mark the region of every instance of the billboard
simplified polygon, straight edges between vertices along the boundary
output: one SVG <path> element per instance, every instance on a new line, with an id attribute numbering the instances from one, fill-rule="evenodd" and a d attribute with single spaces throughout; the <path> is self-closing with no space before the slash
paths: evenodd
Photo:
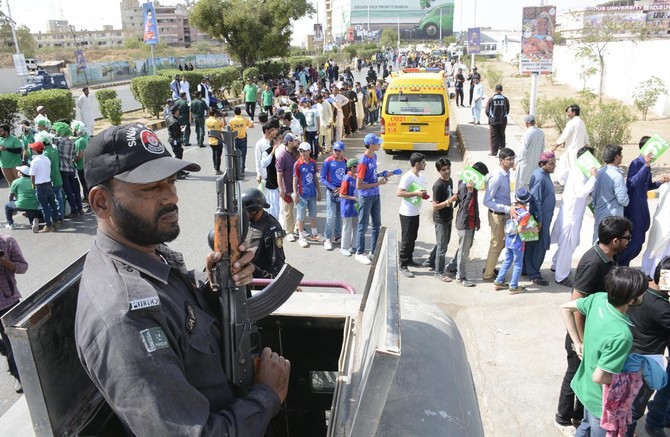
<path id="1" fill-rule="evenodd" d="M 344 1 L 350 2 L 350 26 L 362 25 L 367 32 L 380 31 L 384 28 L 391 26 L 400 28 L 400 37 L 406 39 L 438 39 L 441 33 L 443 37 L 452 35 L 453 31 L 454 9 L 454 0 L 335 0 L 334 4 Z"/>
<path id="2" fill-rule="evenodd" d="M 76 65 L 77 67 L 77 71 L 81 71 L 86 70 L 86 63 L 85 56 L 83 50 L 77 50 L 74 52 Z"/>
<path id="3" fill-rule="evenodd" d="M 468 54 L 475 54 L 480 53 L 481 39 L 481 32 L 479 27 L 475 28 L 468 28 Z"/>
<path id="4" fill-rule="evenodd" d="M 556 8 L 553 6 L 542 6 L 538 7 L 523 7 L 521 51 L 520 58 L 520 74 L 529 73 L 550 74 L 553 70 L 554 28 L 555 30 Z"/>
<path id="5" fill-rule="evenodd" d="M 315 42 L 319 42 L 323 41 L 323 33 L 322 24 L 318 23 L 314 23 L 313 41 Z"/>
<path id="6" fill-rule="evenodd" d="M 158 36 L 157 21 L 154 6 L 152 2 L 148 2 L 143 4 L 144 27 L 144 42 L 147 44 L 158 44 Z"/>

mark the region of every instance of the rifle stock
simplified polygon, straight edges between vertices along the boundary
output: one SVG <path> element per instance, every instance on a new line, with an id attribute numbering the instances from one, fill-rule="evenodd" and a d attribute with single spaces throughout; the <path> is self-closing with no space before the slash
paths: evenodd
<path id="1" fill-rule="evenodd" d="M 253 384 L 254 360 L 252 354 L 251 335 L 255 333 L 254 322 L 268 315 L 286 301 L 297 287 L 303 276 L 302 273 L 288 265 L 284 266 L 275 280 L 262 291 L 247 300 L 247 288 L 234 286 L 232 267 L 241 255 L 239 247 L 247 232 L 242 221 L 243 211 L 239 181 L 243 179 L 241 172 L 241 153 L 234 149 L 235 131 L 222 131 L 224 143 L 225 172 L 216 182 L 217 198 L 217 208 L 214 221 L 213 250 L 222 254 L 221 258 L 214 268 L 211 289 L 218 294 L 221 303 L 222 343 L 223 365 L 227 376 L 240 396 L 244 396 Z"/>

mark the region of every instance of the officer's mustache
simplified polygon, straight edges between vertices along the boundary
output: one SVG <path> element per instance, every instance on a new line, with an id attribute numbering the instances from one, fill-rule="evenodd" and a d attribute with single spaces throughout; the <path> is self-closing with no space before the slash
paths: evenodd
<path id="1" fill-rule="evenodd" d="M 173 212 L 173 211 L 178 213 L 178 207 L 176 204 L 172 204 L 164 207 L 159 210 L 156 214 L 155 220 L 156 219 L 157 220 L 161 218 L 162 216 L 167 214 Z"/>

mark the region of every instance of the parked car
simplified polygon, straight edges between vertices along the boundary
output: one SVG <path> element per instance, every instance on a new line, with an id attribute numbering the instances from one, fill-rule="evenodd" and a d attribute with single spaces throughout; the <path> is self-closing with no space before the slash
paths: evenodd
<path id="1" fill-rule="evenodd" d="M 66 81 L 64 74 L 60 73 L 54 73 L 50 74 L 43 70 L 38 70 L 38 75 L 27 77 L 27 84 L 21 87 L 17 88 L 17 94 L 26 95 L 31 92 L 52 89 L 70 89 Z"/>

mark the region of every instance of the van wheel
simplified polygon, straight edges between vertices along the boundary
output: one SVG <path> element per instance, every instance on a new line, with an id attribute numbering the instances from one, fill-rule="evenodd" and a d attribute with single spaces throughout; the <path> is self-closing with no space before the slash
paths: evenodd
<path id="1" fill-rule="evenodd" d="M 438 28 L 435 24 L 431 23 L 425 26 L 425 31 L 427 35 L 432 37 L 437 35 L 438 33 Z"/>
<path id="2" fill-rule="evenodd" d="M 394 151 L 390 149 L 383 149 L 383 150 L 386 155 L 390 155 L 394 154 Z"/>

